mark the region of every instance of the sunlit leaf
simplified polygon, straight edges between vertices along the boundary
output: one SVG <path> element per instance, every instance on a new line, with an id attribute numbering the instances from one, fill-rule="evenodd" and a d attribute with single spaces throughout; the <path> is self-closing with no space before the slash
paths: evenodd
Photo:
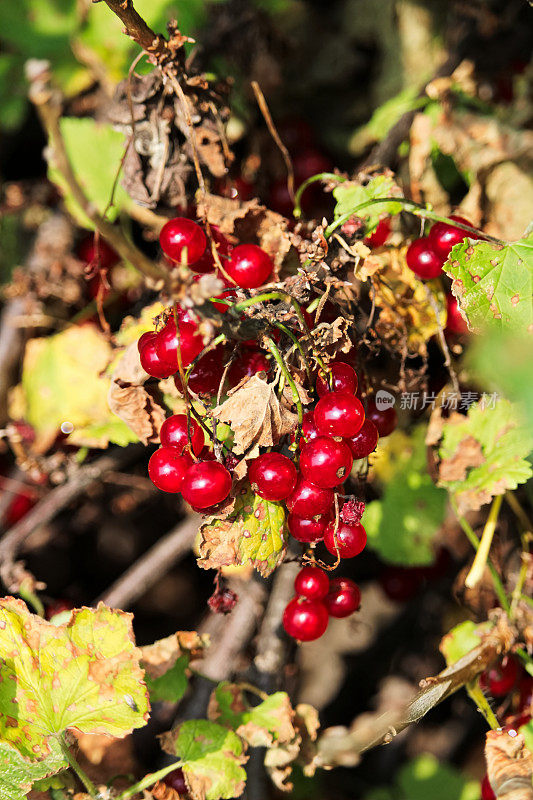
<path id="1" fill-rule="evenodd" d="M 54 774 L 68 766 L 57 742 L 51 740 L 51 752 L 42 760 L 36 761 L 24 756 L 13 746 L 6 741 L 0 741 L 0 800 L 23 800 L 32 786 L 33 782 Z"/>

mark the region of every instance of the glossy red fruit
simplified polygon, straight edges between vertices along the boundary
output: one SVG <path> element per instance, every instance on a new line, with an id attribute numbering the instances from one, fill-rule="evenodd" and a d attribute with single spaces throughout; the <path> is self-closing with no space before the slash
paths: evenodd
<path id="1" fill-rule="evenodd" d="M 487 775 L 486 774 L 481 783 L 481 800 L 496 800 L 496 796 L 493 790 Z"/>
<path id="2" fill-rule="evenodd" d="M 256 288 L 266 283 L 272 274 L 273 266 L 272 261 L 265 251 L 256 245 L 252 244 L 244 244 L 236 246 L 232 251 L 231 256 L 224 266 L 225 271 L 235 282 L 239 286 L 243 288 Z"/>
<path id="3" fill-rule="evenodd" d="M 243 348 L 240 355 L 230 368 L 228 374 L 228 378 L 230 387 L 234 387 L 244 378 L 258 373 L 263 371 L 267 373 L 270 371 L 270 362 L 265 353 L 260 350 L 253 348 Z"/>
<path id="4" fill-rule="evenodd" d="M 222 300 L 226 299 L 233 303 L 236 302 L 235 293 L 235 289 L 226 289 L 220 294 L 215 296 L 215 298 Z M 212 304 L 214 308 L 223 314 L 227 313 L 230 307 L 224 303 L 220 302 L 214 302 L 213 300 Z M 198 275 L 196 279 L 200 279 Z"/>
<path id="5" fill-rule="evenodd" d="M 357 376 L 354 369 L 348 364 L 344 362 L 336 362 L 331 365 L 331 371 L 330 375 L 331 383 L 331 389 L 329 381 L 324 375 L 320 374 L 317 379 L 316 386 L 317 392 L 320 397 L 332 391 L 345 392 L 355 395 L 357 390 L 358 382 Z"/>
<path id="6" fill-rule="evenodd" d="M 331 581 L 328 593 L 324 599 L 324 602 L 329 615 L 336 618 L 344 618 L 349 616 L 353 613 L 360 607 L 361 599 L 361 593 L 359 588 L 355 582 L 347 578 L 335 578 Z"/>
<path id="7" fill-rule="evenodd" d="M 460 312 L 457 300 L 450 292 L 446 298 L 447 304 L 447 308 L 446 331 L 452 333 L 461 335 L 469 332 L 468 327 Z"/>
<path id="8" fill-rule="evenodd" d="M 466 238 L 478 239 L 478 236 L 449 224 L 438 222 L 432 226 L 428 235 L 428 240 L 431 247 L 443 263 L 448 257 L 451 250 L 455 245 L 460 243 Z M 473 227 L 472 223 L 468 220 L 460 216 L 452 215 L 450 219 Z"/>
<path id="9" fill-rule="evenodd" d="M 438 256 L 431 246 L 427 237 L 414 240 L 409 247 L 406 254 L 406 261 L 409 268 L 420 278 L 424 280 L 432 279 L 437 277 L 441 274 L 443 262 L 442 258 Z"/>
<path id="10" fill-rule="evenodd" d="M 252 489 L 263 498 L 270 501 L 280 501 L 285 499 L 294 489 L 297 479 L 297 472 L 293 462 L 288 457 L 276 452 L 262 454 L 251 462 L 248 475 Z"/>
<path id="11" fill-rule="evenodd" d="M 196 394 L 206 396 L 216 396 L 223 376 L 225 360 L 225 349 L 223 345 L 219 345 L 196 362 L 189 375 L 188 382 L 188 387 Z M 174 380 L 176 387 L 179 392 L 183 394 L 182 382 L 179 373 L 175 373 Z"/>
<path id="12" fill-rule="evenodd" d="M 295 591 L 297 596 L 312 600 L 319 600 L 325 597 L 329 590 L 330 583 L 327 575 L 323 570 L 318 567 L 312 566 L 304 566 L 297 575 L 294 582 Z"/>
<path id="13" fill-rule="evenodd" d="M 160 379 L 167 378 L 171 376 L 175 370 L 173 364 L 161 359 L 157 351 L 158 334 L 154 333 L 146 333 L 141 336 L 138 343 L 138 347 L 141 366 L 148 375 Z"/>
<path id="14" fill-rule="evenodd" d="M 299 474 L 296 486 L 293 491 L 286 500 L 286 504 L 290 513 L 299 516 L 308 518 L 328 513 L 333 505 L 334 495 L 331 489 L 320 488 L 304 478 Z"/>
<path id="15" fill-rule="evenodd" d="M 194 272 L 200 274 L 210 273 L 216 271 L 217 265 L 212 253 L 211 244 L 207 240 L 207 245 L 203 253 L 200 258 L 190 265 L 190 269 Z M 211 226 L 211 234 L 215 244 L 218 255 L 224 269 L 228 257 L 231 251 L 231 244 L 223 234 L 219 230 L 216 226 Z"/>
<path id="16" fill-rule="evenodd" d="M 319 173 L 332 171 L 332 164 L 330 159 L 317 149 L 313 147 L 309 147 L 304 149 L 300 149 L 293 159 L 294 176 L 297 184 L 302 182 L 314 175 Z"/>
<path id="17" fill-rule="evenodd" d="M 514 687 L 520 674 L 520 669 L 516 660 L 509 656 L 505 656 L 502 661 L 486 670 L 480 676 L 480 687 L 494 697 L 502 697 L 509 693 Z"/>
<path id="18" fill-rule="evenodd" d="M 288 635 L 299 641 L 305 642 L 315 640 L 322 636 L 327 628 L 329 619 L 327 610 L 323 602 L 319 600 L 309 600 L 304 598 L 296 597 L 290 601 L 285 610 L 283 616 L 283 626 Z"/>
<path id="19" fill-rule="evenodd" d="M 349 447 L 355 460 L 364 458 L 371 454 L 376 448 L 378 443 L 379 437 L 378 431 L 373 421 L 366 417 L 363 425 L 356 435 L 346 440 L 346 443 Z"/>
<path id="20" fill-rule="evenodd" d="M 232 481 L 229 471 L 221 464 L 215 461 L 199 462 L 192 465 L 187 472 L 182 487 L 182 493 L 185 500 L 192 506 L 197 509 L 207 508 L 224 500 L 228 495 L 231 489 Z"/>
<path id="21" fill-rule="evenodd" d="M 342 392 L 328 392 L 318 402 L 314 411 L 314 418 L 317 429 L 320 434 L 344 437 L 348 438 L 354 436 L 362 427 L 365 415 L 361 402 L 353 395 Z"/>
<path id="22" fill-rule="evenodd" d="M 368 236 L 364 238 L 364 244 L 370 247 L 378 247 L 383 245 L 389 236 L 391 229 L 391 222 L 389 218 L 384 218 L 386 219 L 380 220 L 374 232 Z"/>
<path id="23" fill-rule="evenodd" d="M 326 527 L 324 534 L 324 543 L 328 551 L 333 555 L 337 556 L 337 550 L 335 544 L 335 538 L 340 558 L 351 558 L 360 554 L 365 547 L 367 541 L 367 537 L 365 529 L 360 523 L 350 524 L 344 523 L 340 520 L 335 534 L 335 521 L 330 522 Z"/>
<path id="24" fill-rule="evenodd" d="M 298 541 L 308 543 L 318 541 L 322 539 L 324 534 L 325 528 L 329 520 L 329 515 L 320 515 L 310 518 L 306 518 L 292 514 L 289 514 L 287 522 L 289 533 Z"/>
<path id="25" fill-rule="evenodd" d="M 162 780 L 165 784 L 176 792 L 177 792 L 180 797 L 188 796 L 188 789 L 183 772 L 182 768 L 177 768 L 166 775 Z"/>
<path id="26" fill-rule="evenodd" d="M 302 428 L 302 436 L 306 441 L 310 441 L 314 439 L 319 435 L 316 426 L 314 418 L 314 409 L 305 413 L 303 417 Z"/>
<path id="27" fill-rule="evenodd" d="M 343 482 L 350 473 L 353 463 L 353 458 L 349 447 L 343 441 L 339 441 L 329 436 L 319 436 L 311 441 L 304 444 L 301 450 L 300 461 L 300 470 L 304 477 L 309 481 L 322 488 L 332 488 Z"/>
<path id="28" fill-rule="evenodd" d="M 165 492 L 174 493 L 180 492 L 186 474 L 192 462 L 189 456 L 183 454 L 179 455 L 173 447 L 162 446 L 154 452 L 150 459 L 148 466 L 149 477 L 157 488 Z"/>
<path id="29" fill-rule="evenodd" d="M 82 240 L 77 249 L 78 257 L 88 265 L 94 265 L 104 270 L 110 269 L 120 261 L 120 257 L 113 247 L 109 244 L 100 236 L 97 243 L 94 234 L 90 234 Z"/>
<path id="30" fill-rule="evenodd" d="M 373 422 L 378 431 L 379 437 L 384 437 L 390 435 L 396 427 L 397 423 L 397 414 L 395 408 L 392 406 L 382 409 L 377 408 L 373 396 L 367 399 L 366 414 L 366 418 Z"/>
<path id="31" fill-rule="evenodd" d="M 159 237 L 160 246 L 165 254 L 174 261 L 181 263 L 184 257 L 186 264 L 193 264 L 200 259 L 206 249 L 207 241 L 205 234 L 201 227 L 193 221 L 184 217 L 178 217 L 168 221 L 161 230 Z"/>
<path id="32" fill-rule="evenodd" d="M 186 414 L 176 414 L 167 418 L 163 423 L 160 430 L 160 437 L 161 445 L 174 448 L 180 456 L 189 442 L 189 435 L 193 453 L 198 456 L 204 447 L 204 434 L 202 429 L 198 423 L 191 417 L 188 423 Z"/>
<path id="33" fill-rule="evenodd" d="M 199 333 L 196 323 L 179 320 L 179 340 L 178 337 L 174 317 L 170 316 L 163 330 L 157 335 L 156 346 L 156 350 L 158 355 L 162 362 L 172 365 L 172 373 L 176 372 L 178 368 L 177 350 L 179 341 L 182 363 L 184 367 L 189 365 L 204 348 L 203 338 Z"/>

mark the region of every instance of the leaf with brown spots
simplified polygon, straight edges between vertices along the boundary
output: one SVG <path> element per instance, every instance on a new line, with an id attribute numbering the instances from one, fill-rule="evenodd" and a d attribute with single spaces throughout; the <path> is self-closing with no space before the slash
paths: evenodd
<path id="1" fill-rule="evenodd" d="M 181 699 L 187 688 L 189 675 L 188 668 L 190 658 L 200 656 L 208 645 L 209 639 L 206 635 L 201 635 L 194 632 L 179 632 L 140 649 L 142 653 L 141 665 L 145 672 L 145 678 L 152 701 L 166 701 L 176 703 Z"/>
<path id="2" fill-rule="evenodd" d="M 100 605 L 95 609 L 88 608 L 74 609 L 67 623 L 57 626 L 29 612 L 23 601 L 8 597 L 0 601 L 0 737 L 15 746 L 24 757 L 43 758 L 50 753 L 52 739 L 67 730 L 121 737 L 146 724 L 150 706 L 141 668 L 139 664 L 140 652 L 135 646 L 131 625 L 132 615 Z"/>
<path id="3" fill-rule="evenodd" d="M 268 696 L 258 705 L 250 706 L 243 691 L 237 683 L 221 682 L 212 693 L 208 709 L 208 718 L 233 730 L 252 747 L 270 747 L 290 742 L 295 738 L 296 732 L 293 725 L 294 713 L 288 695 L 284 692 L 277 692 Z"/>

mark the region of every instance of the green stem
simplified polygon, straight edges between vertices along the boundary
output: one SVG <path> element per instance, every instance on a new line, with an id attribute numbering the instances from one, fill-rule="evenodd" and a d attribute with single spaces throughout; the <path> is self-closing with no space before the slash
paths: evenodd
<path id="1" fill-rule="evenodd" d="M 166 766 L 155 772 L 149 774 L 132 786 L 117 796 L 116 800 L 128 800 L 145 789 L 148 788 L 167 775 L 171 772 L 180 767 L 182 763 L 180 760 Z"/>
<path id="2" fill-rule="evenodd" d="M 310 385 L 312 385 L 313 381 L 310 368 L 309 363 L 301 345 L 298 339 L 293 332 L 288 329 L 284 324 L 277 322 L 276 321 L 275 326 L 291 339 L 298 350 L 302 358 Z"/>
<path id="3" fill-rule="evenodd" d="M 314 175 L 304 181 L 298 188 L 295 194 L 293 216 L 298 219 L 301 215 L 301 197 L 308 186 L 317 181 L 328 181 L 333 180 L 339 182 L 344 182 L 348 179 L 335 173 L 323 172 Z"/>
<path id="4" fill-rule="evenodd" d="M 26 603 L 26 604 L 31 606 L 39 616 L 44 617 L 45 615 L 45 611 L 44 606 L 37 594 L 31 590 L 27 582 L 23 581 L 19 587 L 18 593 Z"/>
<path id="5" fill-rule="evenodd" d="M 476 680 L 466 684 L 466 688 L 469 695 L 485 718 L 490 727 L 494 730 L 499 728 L 500 724 L 491 707 L 479 685 L 479 682 Z"/>
<path id="6" fill-rule="evenodd" d="M 489 514 L 482 535 L 473 564 L 465 580 L 465 586 L 468 588 L 474 588 L 480 581 L 484 572 L 497 523 L 499 513 L 504 495 L 497 495 L 493 500 Z"/>
<path id="7" fill-rule="evenodd" d="M 101 794 L 88 776 L 82 768 L 70 750 L 65 741 L 63 736 L 59 736 L 59 740 L 60 746 L 64 756 L 70 766 L 76 774 L 93 800 L 100 800 Z"/>
<path id="8" fill-rule="evenodd" d="M 366 201 L 356 206 L 349 212 L 347 212 L 330 224 L 326 229 L 324 233 L 325 239 L 329 238 L 336 229 L 341 226 L 360 211 L 372 205 L 395 202 L 403 206 L 405 210 L 416 216 L 426 219 L 430 219 L 436 222 L 442 222 L 446 224 L 450 224 L 469 233 L 475 234 L 477 238 L 481 238 L 504 246 L 505 242 L 470 226 L 462 223 L 451 220 L 448 217 L 440 215 L 421 205 L 402 197 L 388 197 L 386 198 L 378 198 Z"/>
<path id="9" fill-rule="evenodd" d="M 297 387 L 277 347 L 271 338 L 267 337 L 266 340 L 268 348 L 272 354 L 281 371 L 291 388 L 294 403 L 297 409 L 298 417 L 298 428 L 296 434 L 296 439 L 297 437 L 303 421 L 303 408 Z"/>
<path id="10" fill-rule="evenodd" d="M 496 569 L 489 556 L 487 560 L 487 565 L 491 574 L 494 589 L 499 600 L 501 606 L 509 615 L 511 610 L 503 585 Z M 478 550 L 480 542 L 477 536 L 465 518 L 459 513 L 455 502 L 452 497 L 451 503 L 456 517 L 463 531 L 476 551 Z"/>

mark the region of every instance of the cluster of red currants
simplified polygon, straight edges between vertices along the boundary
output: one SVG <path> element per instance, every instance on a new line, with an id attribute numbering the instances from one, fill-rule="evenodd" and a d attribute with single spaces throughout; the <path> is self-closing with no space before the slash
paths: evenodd
<path id="1" fill-rule="evenodd" d="M 294 585 L 296 596 L 288 603 L 283 616 L 283 625 L 287 633 L 298 641 L 312 641 L 323 635 L 328 625 L 329 617 L 342 618 L 350 616 L 360 607 L 361 593 L 356 583 L 348 578 L 335 578 L 331 581 L 323 570 L 316 566 L 309 565 L 302 568 L 295 579 Z"/>
<path id="2" fill-rule="evenodd" d="M 451 224 L 440 222 L 433 224 L 427 236 L 415 240 L 409 247 L 406 254 L 407 265 L 418 277 L 424 280 L 434 279 L 441 274 L 442 268 L 454 246 L 460 243 L 467 237 L 473 239 L 479 238 L 474 234 L 466 231 Z M 450 219 L 468 226 L 473 227 L 469 220 L 459 216 L 451 215 Z"/>

